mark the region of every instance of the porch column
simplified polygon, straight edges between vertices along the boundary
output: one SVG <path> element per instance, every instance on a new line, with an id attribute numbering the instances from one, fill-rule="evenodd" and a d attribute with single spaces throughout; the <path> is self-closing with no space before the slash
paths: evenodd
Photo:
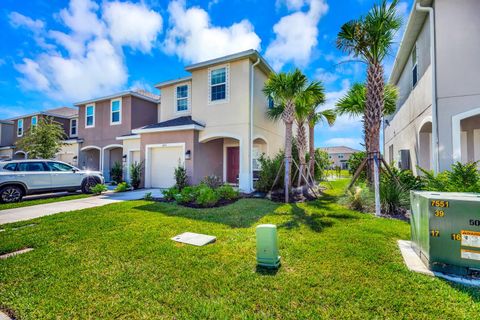
<path id="1" fill-rule="evenodd" d="M 251 180 L 252 178 L 250 168 L 252 160 L 251 159 L 249 149 L 249 144 L 243 138 L 239 143 L 240 162 L 239 175 L 239 188 L 242 192 L 249 193 L 253 191 L 251 188 Z"/>

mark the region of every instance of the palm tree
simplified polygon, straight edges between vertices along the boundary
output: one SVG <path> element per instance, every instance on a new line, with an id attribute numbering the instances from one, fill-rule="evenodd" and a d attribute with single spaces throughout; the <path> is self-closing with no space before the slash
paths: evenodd
<path id="1" fill-rule="evenodd" d="M 309 134 L 309 165 L 310 175 L 313 180 L 315 176 L 315 158 L 314 129 L 317 124 L 322 122 L 326 122 L 329 126 L 333 125 L 336 119 L 336 114 L 334 110 L 330 109 L 326 109 L 321 111 L 317 111 L 318 105 L 324 103 L 325 99 L 317 101 L 317 105 L 314 105 L 310 111 L 308 118 Z"/>
<path id="2" fill-rule="evenodd" d="M 389 52 L 396 32 L 398 31 L 402 23 L 401 17 L 397 16 L 396 6 L 400 0 L 392 0 L 390 4 L 387 4 L 387 0 L 382 0 L 380 4 L 375 4 L 365 17 L 350 21 L 343 25 L 337 37 L 337 47 L 345 52 L 363 60 L 367 65 L 366 97 L 365 102 L 364 122 L 365 132 L 365 145 L 369 156 L 378 154 L 380 150 L 380 133 L 381 119 L 384 107 L 384 71 L 382 62 Z M 373 163 L 370 163 L 370 172 L 373 172 L 374 168 Z"/>
<path id="3" fill-rule="evenodd" d="M 275 107 L 268 113 L 274 119 L 276 119 L 275 114 L 272 110 L 277 111 L 281 111 L 280 116 L 285 125 L 285 179 L 284 183 L 285 187 L 285 202 L 289 202 L 289 197 L 291 186 L 291 170 L 292 148 L 292 129 L 295 118 L 295 101 L 302 93 L 305 89 L 307 82 L 307 77 L 299 70 L 297 69 L 292 72 L 285 73 L 271 74 L 264 86 L 263 91 L 266 96 L 274 100 Z"/>

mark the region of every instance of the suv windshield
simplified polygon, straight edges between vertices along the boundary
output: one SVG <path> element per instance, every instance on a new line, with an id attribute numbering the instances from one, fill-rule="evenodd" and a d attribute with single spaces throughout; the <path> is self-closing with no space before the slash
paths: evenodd
<path id="1" fill-rule="evenodd" d="M 63 163 L 55 162 L 47 162 L 47 166 L 49 167 L 50 171 L 72 171 L 74 168 L 71 166 Z"/>

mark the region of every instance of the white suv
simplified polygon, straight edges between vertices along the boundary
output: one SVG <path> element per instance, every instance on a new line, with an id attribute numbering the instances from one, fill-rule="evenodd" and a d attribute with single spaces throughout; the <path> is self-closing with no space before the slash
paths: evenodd
<path id="1" fill-rule="evenodd" d="M 73 192 L 81 189 L 85 193 L 90 193 L 93 186 L 104 183 L 103 175 L 99 172 L 89 171 L 84 171 L 63 162 L 48 160 L 14 160 L 16 161 L 0 162 L 0 202 L 8 203 L 20 201 L 24 195 L 66 191 Z"/>

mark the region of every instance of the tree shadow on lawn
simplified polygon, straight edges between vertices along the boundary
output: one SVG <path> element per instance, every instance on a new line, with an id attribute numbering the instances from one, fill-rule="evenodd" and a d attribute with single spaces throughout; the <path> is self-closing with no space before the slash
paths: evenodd
<path id="1" fill-rule="evenodd" d="M 178 217 L 222 224 L 235 228 L 248 228 L 252 226 L 265 216 L 274 212 L 281 204 L 262 199 L 242 199 L 234 203 L 223 207 L 199 209 L 185 207 L 174 203 L 163 203 L 159 202 L 135 207 L 135 209 L 140 210 L 164 214 L 168 216 Z"/>

